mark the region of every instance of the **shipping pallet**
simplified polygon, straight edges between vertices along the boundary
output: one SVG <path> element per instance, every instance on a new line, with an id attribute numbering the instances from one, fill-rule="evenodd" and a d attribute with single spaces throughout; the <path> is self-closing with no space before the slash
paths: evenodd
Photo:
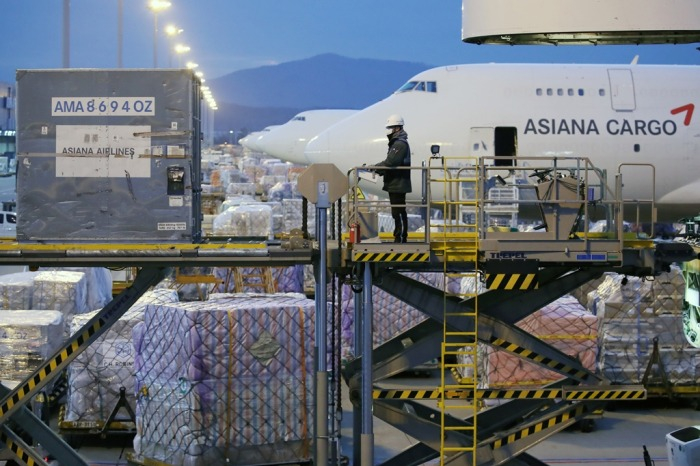
<path id="1" fill-rule="evenodd" d="M 693 384 L 692 385 L 675 383 L 670 381 L 666 370 L 660 355 L 658 337 L 654 337 L 652 353 L 642 378 L 641 383 L 646 389 L 649 397 L 656 397 L 667 398 L 672 401 L 682 398 L 693 398 L 692 403 L 695 409 L 700 408 L 700 386 Z"/>
<path id="2" fill-rule="evenodd" d="M 125 388 L 121 386 L 120 391 L 119 399 L 106 420 L 86 421 L 65 421 L 65 404 L 60 407 L 58 423 L 59 432 L 67 443 L 74 447 L 80 444 L 82 440 L 88 437 L 94 437 L 98 436 L 103 439 L 106 439 L 113 436 L 135 435 L 136 431 L 136 419 L 134 411 L 128 403 L 125 393 Z M 126 412 L 129 418 L 117 418 L 122 410 Z"/>

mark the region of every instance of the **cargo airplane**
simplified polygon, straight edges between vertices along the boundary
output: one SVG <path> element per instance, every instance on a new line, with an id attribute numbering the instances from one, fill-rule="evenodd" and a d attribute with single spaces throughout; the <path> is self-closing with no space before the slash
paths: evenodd
<path id="1" fill-rule="evenodd" d="M 271 132 L 275 128 L 279 127 L 279 125 L 272 125 L 266 127 L 260 131 L 253 132 L 242 138 L 238 142 L 244 147 L 250 150 L 258 152 L 262 150 L 258 144 L 258 143 L 263 137 Z"/>
<path id="2" fill-rule="evenodd" d="M 354 114 L 358 110 L 342 109 L 320 109 L 301 112 L 284 124 L 276 127 L 257 138 L 255 142 L 255 147 L 262 152 L 289 162 L 305 165 L 309 163 L 304 154 L 306 146 L 310 139 L 337 122 Z M 246 147 L 247 141 L 241 143 Z"/>
<path id="3" fill-rule="evenodd" d="M 417 74 L 387 98 L 331 126 L 310 140 L 304 152 L 308 163 L 332 163 L 345 172 L 364 163 L 371 165 L 385 159 L 387 144 L 384 127 L 388 116 L 399 113 L 404 119 L 412 154 L 412 167 L 418 167 L 431 156 L 430 146 L 439 145 L 442 157 L 483 156 L 497 158 L 504 155 L 502 163 L 520 167 L 518 157 L 587 157 L 595 167 L 607 171 L 609 183 L 621 164 L 653 164 L 656 170 L 640 177 L 633 166 L 632 176 L 623 176 L 623 197 L 652 199 L 651 185 L 655 185 L 655 199 L 660 221 L 673 221 L 700 213 L 700 112 L 694 113 L 700 102 L 700 66 L 626 65 L 496 64 L 471 64 L 438 67 Z M 413 170 L 413 199 L 420 199 L 420 170 Z M 380 182 L 360 185 L 367 192 L 383 195 Z"/>

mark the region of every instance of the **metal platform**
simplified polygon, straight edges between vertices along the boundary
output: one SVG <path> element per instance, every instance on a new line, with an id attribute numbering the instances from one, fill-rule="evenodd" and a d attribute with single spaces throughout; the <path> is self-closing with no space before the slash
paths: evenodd
<path id="1" fill-rule="evenodd" d="M 54 243 L 44 244 L 34 243 L 0 242 L 0 265 L 26 265 L 31 267 L 46 266 L 154 267 L 208 266 L 281 266 L 311 263 L 313 251 L 310 247 L 304 248 L 286 249 L 281 246 L 279 241 L 271 242 L 259 240 L 246 242 L 174 243 Z"/>

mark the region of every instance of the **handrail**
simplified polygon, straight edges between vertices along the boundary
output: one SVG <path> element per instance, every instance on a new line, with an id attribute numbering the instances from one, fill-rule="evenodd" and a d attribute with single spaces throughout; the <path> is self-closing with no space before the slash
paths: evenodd
<path id="1" fill-rule="evenodd" d="M 413 192 L 404 206 L 419 212 L 424 221 L 425 242 L 430 242 L 431 227 L 438 226 L 431 214 L 444 196 L 437 189 L 449 190 L 443 205 L 442 223 L 459 225 L 470 209 L 479 209 L 478 235 L 483 239 L 496 233 L 508 233 L 501 224 L 504 215 L 511 215 L 511 230 L 519 229 L 523 224 L 512 224 L 525 218 L 536 222 L 538 210 L 548 234 L 547 239 L 575 239 L 587 241 L 600 238 L 600 234 L 592 235 L 590 221 L 598 219 L 607 235 L 607 239 L 623 240 L 625 205 L 637 204 L 637 223 L 641 221 L 640 205 L 648 203 L 652 210 L 652 228 L 657 219 L 654 204 L 655 190 L 652 191 L 652 199 L 632 200 L 623 198 L 622 169 L 628 165 L 644 165 L 652 168 L 650 183 L 654 186 L 654 169 L 650 164 L 621 164 L 612 187 L 608 184 L 606 172 L 595 167 L 587 157 L 524 157 L 432 157 L 428 158 L 428 166 L 395 167 L 390 169 L 421 171 L 422 184 L 416 182 L 416 175 L 412 174 Z M 357 222 L 362 211 L 379 212 L 392 206 L 388 200 L 380 198 L 373 200 L 359 200 L 354 194 L 364 179 L 375 170 L 387 169 L 380 166 L 362 166 L 348 170 L 351 202 L 346 203 L 348 225 Z M 464 170 L 474 170 L 479 182 L 478 197 L 473 205 L 466 203 L 459 179 Z M 568 218 L 566 223 L 559 222 L 563 211 Z M 551 224 L 546 226 L 547 216 Z M 513 194 L 509 198 L 509 189 Z"/>

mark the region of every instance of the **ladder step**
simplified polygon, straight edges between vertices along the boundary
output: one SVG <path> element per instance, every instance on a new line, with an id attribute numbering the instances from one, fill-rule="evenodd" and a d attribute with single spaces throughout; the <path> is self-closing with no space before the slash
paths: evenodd
<path id="1" fill-rule="evenodd" d="M 465 432 L 472 431 L 476 431 L 476 426 L 470 425 L 466 426 L 447 426 L 446 425 L 445 430 L 454 431 L 460 431 Z M 467 448 L 465 447 L 452 447 L 455 448 Z"/>
<path id="2" fill-rule="evenodd" d="M 476 317 L 476 312 L 472 311 L 465 311 L 463 312 L 446 312 L 445 315 L 448 316 L 453 316 L 458 317 L 462 316 L 467 317 Z M 458 297 L 462 295 L 451 295 Z"/>
<path id="3" fill-rule="evenodd" d="M 476 333 L 475 331 L 467 332 L 449 331 L 444 333 L 446 337 L 447 336 L 457 336 L 472 337 L 472 338 L 476 337 Z"/>
<path id="4" fill-rule="evenodd" d="M 444 349 L 445 355 L 476 355 L 477 353 L 476 345 L 472 343 L 475 347 L 471 349 L 466 344 L 461 346 L 454 349 L 450 349 L 446 348 Z"/>

